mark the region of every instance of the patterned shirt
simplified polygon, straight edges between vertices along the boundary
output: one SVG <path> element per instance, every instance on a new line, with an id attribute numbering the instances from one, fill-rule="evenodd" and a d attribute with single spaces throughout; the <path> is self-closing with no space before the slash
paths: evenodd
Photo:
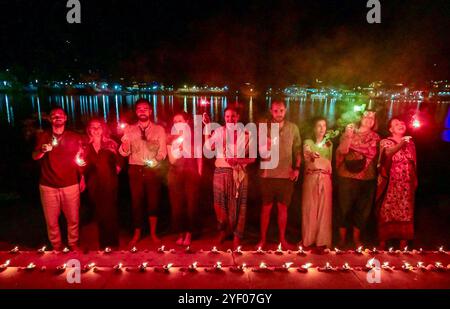
<path id="1" fill-rule="evenodd" d="M 355 132 L 352 138 L 346 135 L 342 135 L 340 144 L 337 150 L 336 162 L 338 175 L 342 177 L 363 180 L 371 180 L 376 178 L 376 168 L 377 162 L 376 162 L 378 146 L 380 139 L 378 134 L 370 130 L 363 133 L 359 132 Z M 366 158 L 366 163 L 364 168 L 361 172 L 355 173 L 348 171 L 344 162 L 346 154 L 342 153 L 343 148 L 347 147 L 349 144 L 349 149 L 364 155 Z"/>

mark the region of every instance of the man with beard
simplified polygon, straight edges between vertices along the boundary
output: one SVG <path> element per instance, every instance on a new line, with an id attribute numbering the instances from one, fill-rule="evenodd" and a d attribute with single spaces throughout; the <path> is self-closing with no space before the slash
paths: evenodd
<path id="1" fill-rule="evenodd" d="M 290 247 L 285 238 L 285 234 L 287 222 L 287 209 L 290 204 L 295 182 L 298 178 L 299 174 L 301 159 L 301 140 L 298 127 L 285 119 L 286 111 L 286 107 L 284 101 L 274 101 L 271 106 L 271 123 L 279 123 L 279 137 L 276 137 L 272 140 L 268 137 L 267 147 L 270 152 L 270 147 L 279 147 L 279 162 L 277 167 L 273 169 L 262 169 L 260 174 L 261 178 L 262 207 L 261 214 L 260 241 L 257 247 L 263 248 L 266 243 L 266 237 L 267 231 L 270 221 L 270 214 L 274 200 L 277 205 L 278 217 L 279 240 L 283 248 L 287 249 Z M 293 166 L 293 156 L 296 160 Z"/>
<path id="2" fill-rule="evenodd" d="M 51 110 L 50 115 L 50 119 L 52 127 L 52 131 L 44 132 L 38 136 L 37 143 L 32 155 L 33 160 L 39 160 L 40 166 L 40 176 L 39 185 L 41 200 L 46 221 L 48 236 L 54 250 L 62 250 L 62 242 L 59 224 L 59 217 L 62 210 L 67 221 L 68 239 L 68 244 L 71 250 L 77 250 L 79 237 L 79 220 L 80 192 L 85 189 L 84 179 L 79 172 L 79 168 L 76 162 L 77 157 L 81 150 L 81 139 L 79 135 L 64 128 L 68 117 L 62 108 L 58 107 Z"/>
<path id="3" fill-rule="evenodd" d="M 141 232 L 145 217 L 148 216 L 151 237 L 154 242 L 159 243 L 159 240 L 156 234 L 158 205 L 161 186 L 161 179 L 158 171 L 160 165 L 160 161 L 164 160 L 167 154 L 166 141 L 166 136 L 164 128 L 151 122 L 152 109 L 149 101 L 145 99 L 139 99 L 136 103 L 136 113 L 138 120 L 138 124 L 130 125 L 125 128 L 121 146 L 119 148 L 119 153 L 123 156 L 129 156 L 129 167 L 128 171 L 132 203 L 132 214 L 134 234 L 129 246 L 133 246 L 141 239 Z"/>

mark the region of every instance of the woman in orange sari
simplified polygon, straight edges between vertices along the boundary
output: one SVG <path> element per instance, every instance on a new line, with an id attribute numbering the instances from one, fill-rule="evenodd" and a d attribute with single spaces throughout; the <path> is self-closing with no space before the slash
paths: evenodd
<path id="1" fill-rule="evenodd" d="M 401 249 L 407 245 L 407 241 L 413 239 L 414 231 L 414 199 L 417 186 L 416 161 L 416 153 L 415 146 L 410 136 L 405 136 L 406 126 L 404 122 L 396 118 L 390 120 L 388 125 L 391 136 L 380 141 L 380 157 L 379 172 L 377 194 L 378 218 L 378 234 L 381 248 L 385 248 L 387 240 L 395 239 L 399 239 Z"/>

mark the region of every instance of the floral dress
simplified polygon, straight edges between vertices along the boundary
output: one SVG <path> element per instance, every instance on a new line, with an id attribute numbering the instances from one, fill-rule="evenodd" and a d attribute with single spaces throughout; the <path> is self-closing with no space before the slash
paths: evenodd
<path id="1" fill-rule="evenodd" d="M 381 196 L 378 220 L 379 236 L 380 240 L 397 239 L 401 239 L 408 240 L 413 238 L 414 201 L 415 191 L 417 185 L 416 168 L 416 152 L 414 143 L 411 141 L 404 146 L 389 158 L 385 153 L 385 150 L 396 145 L 395 141 L 391 139 L 383 139 L 380 143 L 381 157 L 380 164 L 380 168 L 385 169 L 386 173 L 381 172 L 378 181 L 379 187 L 379 191 L 381 191 L 380 187 L 383 182 L 383 176 L 387 181 L 387 185 L 385 185 L 384 194 L 376 194 Z"/>

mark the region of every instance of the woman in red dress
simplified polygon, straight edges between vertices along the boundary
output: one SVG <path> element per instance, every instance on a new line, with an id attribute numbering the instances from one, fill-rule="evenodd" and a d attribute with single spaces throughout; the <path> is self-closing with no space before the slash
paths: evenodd
<path id="1" fill-rule="evenodd" d="M 378 234 L 381 248 L 385 248 L 386 240 L 399 239 L 401 249 L 407 245 L 407 241 L 413 239 L 414 231 L 414 199 L 417 186 L 416 161 L 416 153 L 415 146 L 410 136 L 405 136 L 406 126 L 404 122 L 396 118 L 389 120 L 389 129 L 391 136 L 380 141 L 380 157 L 379 172 L 377 194 L 378 218 Z"/>

